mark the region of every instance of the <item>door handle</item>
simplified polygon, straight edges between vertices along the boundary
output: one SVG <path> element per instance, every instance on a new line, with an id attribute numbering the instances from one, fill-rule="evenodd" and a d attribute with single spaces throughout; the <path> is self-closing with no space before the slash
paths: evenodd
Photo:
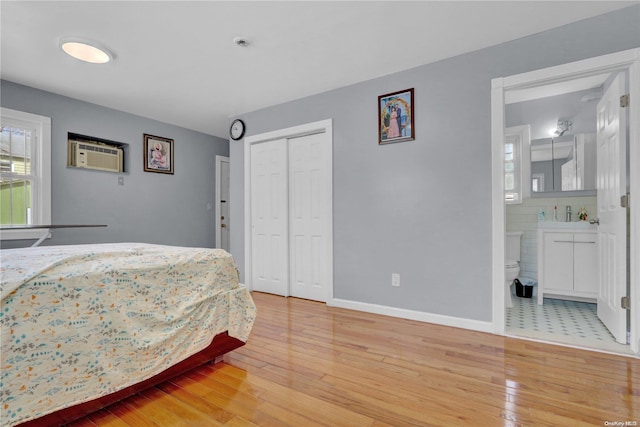
<path id="1" fill-rule="evenodd" d="M 599 225 L 600 223 L 599 218 L 596 218 L 589 221 L 590 224 L 594 224 Z"/>

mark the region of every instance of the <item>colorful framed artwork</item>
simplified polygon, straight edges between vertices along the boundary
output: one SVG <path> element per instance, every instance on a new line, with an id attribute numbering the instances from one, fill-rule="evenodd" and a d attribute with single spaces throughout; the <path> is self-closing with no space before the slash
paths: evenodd
<path id="1" fill-rule="evenodd" d="M 173 139 L 164 138 L 147 134 L 144 134 L 143 140 L 144 160 L 144 171 L 149 172 L 172 174 L 174 173 L 174 162 Z"/>
<path id="2" fill-rule="evenodd" d="M 379 138 L 379 144 L 385 144 L 411 140 L 415 140 L 414 109 L 414 88 L 404 90 L 379 96 L 378 99 L 378 120 L 379 126 L 378 130 Z"/>

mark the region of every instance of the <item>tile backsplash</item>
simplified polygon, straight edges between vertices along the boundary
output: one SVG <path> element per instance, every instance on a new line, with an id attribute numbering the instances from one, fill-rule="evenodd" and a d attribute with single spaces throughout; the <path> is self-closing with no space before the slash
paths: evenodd
<path id="1" fill-rule="evenodd" d="M 525 199 L 521 205 L 506 205 L 506 231 L 523 231 L 521 246 L 521 269 L 520 276 L 529 277 L 537 280 L 537 234 L 538 214 L 543 208 L 547 221 L 553 221 L 553 207 L 558 206 L 558 221 L 565 222 L 566 205 L 571 206 L 572 214 L 572 221 L 578 221 L 578 210 L 584 206 L 587 212 L 588 219 L 595 218 L 597 210 L 597 200 L 596 196 L 580 197 L 536 198 Z"/>

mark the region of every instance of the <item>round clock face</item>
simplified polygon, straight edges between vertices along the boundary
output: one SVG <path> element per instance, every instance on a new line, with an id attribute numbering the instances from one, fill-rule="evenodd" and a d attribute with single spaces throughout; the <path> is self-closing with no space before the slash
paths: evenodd
<path id="1" fill-rule="evenodd" d="M 245 130 L 244 122 L 241 119 L 237 119 L 232 122 L 230 129 L 230 135 L 232 139 L 236 140 L 241 139 L 243 135 Z"/>

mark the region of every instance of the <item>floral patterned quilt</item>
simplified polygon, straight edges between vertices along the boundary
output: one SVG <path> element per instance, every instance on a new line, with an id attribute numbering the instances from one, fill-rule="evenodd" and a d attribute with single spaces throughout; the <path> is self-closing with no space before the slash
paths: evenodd
<path id="1" fill-rule="evenodd" d="M 223 250 L 190 248 L 131 243 L 117 244 L 54 246 L 4 250 L 0 251 L 0 324 L 1 328 L 0 425 L 10 426 L 117 391 L 153 376 L 208 346 L 217 333 L 228 331 L 230 336 L 247 341 L 256 314 L 255 306 L 248 291 L 238 284 L 237 268 L 231 256 Z"/>

